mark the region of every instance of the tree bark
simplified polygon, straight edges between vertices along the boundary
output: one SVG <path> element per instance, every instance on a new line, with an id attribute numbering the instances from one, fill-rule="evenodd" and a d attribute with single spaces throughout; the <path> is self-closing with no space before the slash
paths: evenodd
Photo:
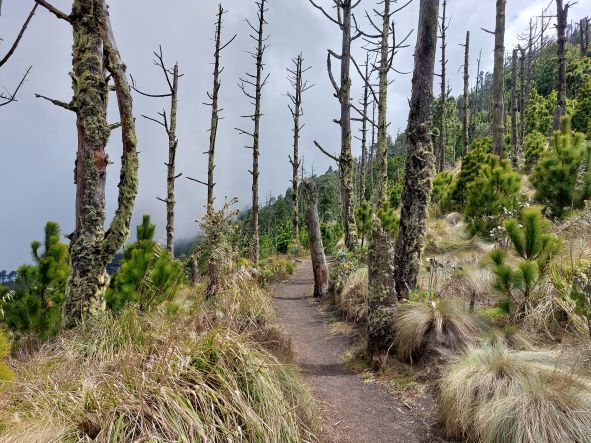
<path id="1" fill-rule="evenodd" d="M 493 138 L 493 153 L 502 158 L 504 157 L 503 141 L 505 132 L 504 115 L 505 110 L 504 99 L 504 56 L 505 48 L 504 44 L 505 30 L 505 14 L 506 0 L 496 0 L 496 16 L 495 39 L 493 82 L 493 114 L 492 118 L 493 124 L 492 132 Z"/>
<path id="2" fill-rule="evenodd" d="M 558 67 L 557 90 L 557 105 L 554 117 L 554 122 L 553 126 L 554 130 L 559 130 L 561 118 L 566 115 L 566 46 L 567 42 L 566 29 L 567 27 L 569 3 L 563 4 L 563 0 L 556 0 L 557 10 L 557 22 L 556 26 L 557 32 L 557 51 Z"/>
<path id="3" fill-rule="evenodd" d="M 469 111 L 470 107 L 469 100 L 469 65 L 470 31 L 466 31 L 466 38 L 464 46 L 464 77 L 463 75 L 464 84 L 463 99 L 464 97 L 463 110 L 463 145 L 462 158 L 467 152 L 470 141 L 469 126 Z"/>
<path id="4" fill-rule="evenodd" d="M 72 84 L 74 95 L 70 103 L 55 102 L 77 114 L 78 148 L 75 173 L 77 190 L 76 215 L 76 229 L 70 236 L 70 272 L 67 282 L 64 306 L 64 322 L 67 327 L 72 326 L 83 317 L 104 309 L 103 295 L 108 282 L 106 267 L 127 238 L 138 185 L 138 158 L 136 148 L 135 123 L 132 110 L 132 99 L 125 75 L 125 67 L 117 50 L 104 0 L 74 0 L 72 13 L 68 15 L 43 2 L 37 2 L 58 17 L 70 23 L 73 29 L 72 65 L 73 69 Z M 118 207 L 108 230 L 104 232 L 105 210 L 105 185 L 108 160 L 105 149 L 111 131 L 116 125 L 107 124 L 107 102 L 109 93 L 108 76 L 113 78 L 118 103 L 123 149 L 119 185 Z"/>
<path id="5" fill-rule="evenodd" d="M 369 100 L 369 93 L 370 95 L 369 87 L 370 69 L 369 50 L 366 54 L 365 75 L 365 81 L 363 91 L 363 97 L 361 102 L 362 108 L 362 126 L 360 131 L 361 133 L 361 161 L 359 175 L 359 203 L 361 203 L 365 200 L 366 194 L 366 185 L 368 162 L 367 131 Z"/>
<path id="6" fill-rule="evenodd" d="M 523 147 L 525 135 L 525 118 L 526 92 L 526 88 L 525 59 L 526 56 L 524 48 L 519 47 L 520 56 L 519 59 L 519 114 L 520 126 L 519 131 L 518 144 L 521 151 Z"/>
<path id="7" fill-rule="evenodd" d="M 514 169 L 517 167 L 518 159 L 518 141 L 517 118 L 518 105 L 517 96 L 517 76 L 518 54 L 518 50 L 513 48 L 512 57 L 512 68 L 511 103 L 511 161 Z"/>
<path id="8" fill-rule="evenodd" d="M 306 219 L 310 244 L 311 258 L 313 268 L 314 280 L 314 297 L 325 297 L 328 293 L 329 286 L 328 269 L 322 239 L 320 228 L 320 224 L 317 206 L 317 193 L 315 184 L 313 179 L 309 179 L 304 182 L 304 193 L 307 209 L 307 215 Z"/>
<path id="9" fill-rule="evenodd" d="M 431 135 L 434 67 L 437 36 L 438 0 L 421 0 L 420 5 L 419 20 L 415 53 L 415 65 L 413 74 L 409 116 L 407 133 L 409 141 L 402 198 L 400 228 L 395 247 L 395 283 L 399 298 L 406 298 L 411 290 L 415 290 L 419 270 L 426 226 L 427 213 L 430 200 L 434 170 L 434 159 Z"/>
<path id="10" fill-rule="evenodd" d="M 166 200 L 167 218 L 167 227 L 166 225 L 167 238 L 166 247 L 169 254 L 174 258 L 174 221 L 175 199 L 175 182 L 177 178 L 175 174 L 176 162 L 176 153 L 178 142 L 176 137 L 178 94 L 178 81 L 179 77 L 178 64 L 175 64 L 173 70 L 173 79 L 170 114 L 170 126 L 168 132 L 168 148 L 169 156 L 167 165 L 167 196 Z"/>
<path id="11" fill-rule="evenodd" d="M 440 129 L 439 144 L 437 164 L 437 168 L 438 172 L 442 172 L 445 165 L 445 154 L 447 141 L 446 126 L 446 101 L 447 95 L 446 72 L 446 66 L 447 62 L 446 55 L 446 35 L 447 27 L 446 18 L 447 0 L 443 0 L 442 7 L 442 12 L 440 28 L 441 36 L 441 72 L 440 77 L 441 81 L 440 86 Z"/>

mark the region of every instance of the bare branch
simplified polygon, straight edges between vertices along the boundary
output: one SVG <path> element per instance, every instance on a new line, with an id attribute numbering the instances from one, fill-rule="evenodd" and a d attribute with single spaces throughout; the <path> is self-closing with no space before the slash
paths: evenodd
<path id="1" fill-rule="evenodd" d="M 33 7 L 22 27 L 16 39 L 11 47 L 4 57 L 0 61 L 0 67 L 4 65 L 8 61 L 15 51 L 23 36 L 26 30 L 28 25 L 36 11 L 38 4 L 36 3 Z"/>
<path id="2" fill-rule="evenodd" d="M 71 19 L 70 15 L 66 14 L 57 8 L 48 3 L 46 0 L 35 0 L 37 4 L 43 7 L 53 14 L 59 19 L 61 19 L 71 23 Z"/>

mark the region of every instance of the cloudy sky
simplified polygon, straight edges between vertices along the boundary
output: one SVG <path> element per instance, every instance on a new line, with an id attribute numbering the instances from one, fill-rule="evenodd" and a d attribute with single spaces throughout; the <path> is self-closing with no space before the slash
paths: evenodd
<path id="1" fill-rule="evenodd" d="M 29 242 L 42 237 L 42 229 L 47 219 L 59 222 L 67 234 L 73 229 L 74 205 L 73 165 L 76 146 L 75 115 L 34 97 L 35 92 L 65 101 L 71 98 L 70 80 L 72 35 L 70 26 L 40 7 L 15 55 L 0 71 L 0 86 L 13 87 L 28 66 L 34 67 L 16 102 L 0 109 L 0 188 L 2 192 L 0 219 L 0 269 L 11 269 L 30 260 Z M 183 76 L 180 83 L 177 170 L 189 176 L 206 179 L 207 159 L 203 153 L 208 145 L 209 108 L 202 104 L 211 85 L 214 22 L 217 5 L 216 0 L 108 0 L 117 43 L 128 70 L 143 89 L 157 93 L 165 90 L 161 73 L 152 63 L 152 53 L 161 43 L 168 65 L 178 61 Z M 301 50 L 310 69 L 306 76 L 316 86 L 305 95 L 305 126 L 302 136 L 301 149 L 306 170 L 325 171 L 332 163 L 312 146 L 314 138 L 333 151 L 337 150 L 339 129 L 331 120 L 338 115 L 339 105 L 333 97 L 325 66 L 327 47 L 339 51 L 339 30 L 305 0 L 269 0 L 268 27 L 270 47 L 266 55 L 266 70 L 272 74 L 264 93 L 261 150 L 261 196 L 282 194 L 289 185 L 290 167 L 287 157 L 291 149 L 291 122 L 286 94 L 289 88 L 285 69 Z M 238 196 L 242 208 L 250 201 L 250 151 L 242 147 L 249 141 L 237 133 L 235 127 L 248 127 L 248 122 L 238 116 L 251 113 L 249 102 L 237 87 L 237 79 L 247 71 L 253 72 L 253 61 L 246 53 L 253 45 L 245 18 L 255 18 L 256 11 L 252 0 L 225 0 L 225 37 L 238 33 L 238 37 L 223 55 L 224 70 L 221 97 L 224 118 L 218 134 L 216 191 L 218 205 L 225 196 Z M 471 31 L 473 74 L 477 52 L 482 49 L 482 69 L 492 69 L 493 40 L 479 28 L 494 28 L 495 0 L 449 0 L 448 74 L 454 94 L 461 93 L 462 83 L 460 67 L 463 62 L 463 48 L 458 45 L 464 41 L 466 29 Z M 165 194 L 165 162 L 167 155 L 167 140 L 162 128 L 138 117 L 137 125 L 141 163 L 139 192 L 133 222 L 137 224 L 142 214 L 149 213 L 158 227 L 157 238 L 164 240 L 165 206 L 155 198 Z M 206 188 L 184 179 L 177 181 L 177 239 L 196 234 L 196 220 L 203 214 Z M 550 0 L 509 0 L 507 7 L 507 48 L 516 43 L 518 34 L 525 30 L 530 17 L 538 15 Z M 33 0 L 4 0 L 0 23 L 0 54 L 10 45 L 32 5 Z M 393 135 L 406 125 L 410 77 L 398 75 L 390 90 L 389 115 Z M 108 189 L 108 220 L 114 211 L 120 152 L 120 131 L 114 131 L 109 146 L 110 158 L 117 162 L 109 168 Z M 419 0 L 415 1 L 396 17 L 397 33 L 403 36 L 416 26 Z M 134 103 L 136 115 L 145 114 L 153 115 L 167 105 L 167 100 L 137 96 Z M 413 33 L 410 48 L 400 52 L 395 63 L 400 71 L 412 71 Z M 591 0 L 580 0 L 572 9 L 571 16 L 577 18 L 591 10 Z M 363 0 L 356 14 L 360 18 L 376 4 L 376 0 Z M 52 0 L 55 6 L 69 13 L 72 0 Z M 354 75 L 354 93 L 359 97 L 361 82 Z M 358 61 L 363 58 L 360 40 L 354 50 Z M 327 7 L 332 0 L 317 0 Z M 113 111 L 110 120 L 117 121 Z"/>

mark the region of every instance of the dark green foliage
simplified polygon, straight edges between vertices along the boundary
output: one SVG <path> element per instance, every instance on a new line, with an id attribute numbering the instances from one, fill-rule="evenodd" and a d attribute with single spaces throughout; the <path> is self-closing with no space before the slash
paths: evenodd
<path id="1" fill-rule="evenodd" d="M 566 207 L 580 207 L 585 199 L 589 198 L 590 184 L 589 154 L 590 146 L 585 140 L 583 135 L 579 133 L 572 137 L 569 118 L 564 118 L 561 131 L 556 131 L 551 141 L 550 149 L 546 150 L 534 170 L 531 181 L 536 191 L 536 200 L 551 210 L 554 215 L 561 217 Z"/>
<path id="2" fill-rule="evenodd" d="M 137 241 L 129 246 L 125 251 L 119 270 L 112 280 L 105 297 L 108 305 L 111 309 L 119 310 L 129 303 L 136 303 L 143 311 L 150 308 L 173 296 L 178 286 L 182 283 L 183 273 L 183 268 L 181 263 L 172 259 L 164 249 L 153 240 L 155 225 L 151 224 L 149 215 L 144 215 L 142 224 L 137 227 Z"/>
<path id="3" fill-rule="evenodd" d="M 65 295 L 65 284 L 69 269 L 68 262 L 68 247 L 60 242 L 61 231 L 58 223 L 48 222 L 45 227 L 45 237 L 43 243 L 36 241 L 31 242 L 31 248 L 34 265 L 24 265 L 18 268 L 17 275 L 13 291 L 4 295 L 0 303 L 0 307 L 3 312 L 3 322 L 10 328 L 19 332 L 34 332 L 42 338 L 47 338 L 55 335 L 61 328 L 61 308 Z M 43 252 L 39 251 L 43 244 Z"/>
<path id="4" fill-rule="evenodd" d="M 450 189 L 446 196 L 441 201 L 440 207 L 444 211 L 463 211 L 468 197 L 468 186 L 477 178 L 480 173 L 481 167 L 489 161 L 491 150 L 492 152 L 492 138 L 486 137 L 475 139 L 472 143 L 470 152 L 463 158 L 460 172 L 454 180 Z"/>
<path id="5" fill-rule="evenodd" d="M 530 133 L 526 135 L 523 145 L 523 149 L 525 157 L 525 172 L 530 173 L 533 168 L 538 162 L 543 152 L 546 148 L 547 142 L 546 138 L 543 134 L 536 130 L 535 130 Z"/>
<path id="6" fill-rule="evenodd" d="M 525 114 L 525 130 L 526 134 L 530 134 L 534 132 L 538 132 L 544 135 L 548 136 L 552 133 L 553 115 L 557 105 L 557 96 L 556 91 L 554 91 L 546 97 L 538 94 L 534 88 L 531 92 L 530 97 L 526 105 Z"/>
<path id="7" fill-rule="evenodd" d="M 402 186 L 403 188 L 402 182 L 396 182 L 389 185 L 388 194 L 388 203 L 390 207 L 394 210 L 399 209 L 401 202 Z"/>
<path id="8" fill-rule="evenodd" d="M 432 192 L 431 199 L 432 204 L 437 205 L 443 200 L 445 199 L 450 189 L 453 182 L 454 176 L 452 172 L 448 171 L 444 171 L 436 175 L 433 182 L 433 188 Z"/>
<path id="9" fill-rule="evenodd" d="M 525 208 L 519 219 L 510 219 L 505 222 L 505 229 L 518 258 L 516 265 L 508 263 L 507 252 L 499 248 L 492 251 L 489 256 L 491 260 L 495 277 L 494 288 L 513 302 L 517 309 L 516 313 L 520 314 L 530 300 L 533 291 L 545 274 L 550 259 L 559 252 L 561 245 L 559 239 L 552 235 L 550 223 L 545 219 L 538 208 Z"/>
<path id="10" fill-rule="evenodd" d="M 369 202 L 365 201 L 356 208 L 355 214 L 357 229 L 359 235 L 361 239 L 361 246 L 363 247 L 365 239 L 367 238 L 371 231 L 373 210 Z"/>
<path id="11" fill-rule="evenodd" d="M 591 77 L 591 58 L 587 57 L 584 58 L 576 57 L 568 61 L 567 70 L 567 97 L 572 98 L 576 98 L 580 96 L 580 92 Z"/>
<path id="12" fill-rule="evenodd" d="M 396 213 L 388 201 L 384 206 L 378 209 L 377 214 L 382 226 L 385 231 L 394 237 L 397 235 L 399 227 L 399 218 Z"/>
<path id="13" fill-rule="evenodd" d="M 589 140 L 591 137 L 591 76 L 588 76 L 588 78 L 578 91 L 575 109 L 572 120 L 574 130 L 580 132 L 584 133 Z M 589 57 L 587 60 L 591 60 Z"/>
<path id="14" fill-rule="evenodd" d="M 343 234 L 343 229 L 341 223 L 331 222 L 321 222 L 321 231 L 324 249 L 326 254 L 333 254 L 336 250 L 336 246 Z"/>
<path id="15" fill-rule="evenodd" d="M 509 160 L 500 160 L 498 156 L 490 155 L 488 163 L 481 167 L 476 177 L 468 185 L 468 194 L 464 214 L 470 226 L 471 232 L 488 235 L 492 229 L 498 226 L 501 218 L 506 212 L 510 212 L 518 207 L 520 198 L 521 176 L 512 170 Z"/>

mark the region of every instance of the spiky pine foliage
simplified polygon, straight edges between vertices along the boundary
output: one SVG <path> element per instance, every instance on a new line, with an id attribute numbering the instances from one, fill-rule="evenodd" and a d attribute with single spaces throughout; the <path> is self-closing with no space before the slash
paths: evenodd
<path id="1" fill-rule="evenodd" d="M 534 132 L 538 132 L 546 136 L 550 136 L 552 129 L 553 115 L 556 108 L 557 98 L 556 92 L 554 90 L 547 98 L 541 95 L 533 88 L 525 109 L 525 118 L 526 134 L 530 134 Z"/>
<path id="2" fill-rule="evenodd" d="M 511 211 L 518 207 L 520 201 L 521 175 L 513 171 L 508 159 L 501 160 L 498 156 L 491 155 L 486 164 L 481 167 L 478 175 L 468 186 L 468 194 L 464 214 L 469 224 L 472 233 L 489 234 L 491 230 L 499 225 L 499 221 L 506 211 Z"/>
<path id="3" fill-rule="evenodd" d="M 587 79 L 580 89 L 578 90 L 576 104 L 572 122 L 573 124 L 573 128 L 577 131 L 586 134 L 587 138 L 591 138 L 591 77 L 587 77 Z"/>
<path id="4" fill-rule="evenodd" d="M 527 305 L 531 300 L 532 293 L 545 275 L 548 264 L 551 258 L 560 251 L 560 240 L 550 233 L 551 225 L 542 215 L 539 208 L 524 208 L 519 219 L 513 219 L 505 221 L 505 230 L 518 257 L 517 265 L 510 264 L 507 259 L 507 254 L 503 249 L 497 248 L 490 253 L 491 260 L 495 277 L 494 288 L 512 301 L 516 309 L 514 314 L 519 315 L 523 313 Z"/>
<path id="5" fill-rule="evenodd" d="M 448 367 L 440 381 L 440 408 L 445 428 L 449 436 L 456 439 L 487 443 L 508 442 L 535 443 L 586 442 L 591 434 L 591 381 L 580 373 L 575 366 L 576 357 L 554 352 L 511 351 L 498 340 L 481 348 L 472 348 Z"/>
<path id="6" fill-rule="evenodd" d="M 538 131 L 533 131 L 526 135 L 523 145 L 523 147 L 525 158 L 525 163 L 524 168 L 526 173 L 530 173 L 534 167 L 538 162 L 542 154 L 546 148 L 547 142 L 546 138 L 543 134 Z"/>
<path id="7" fill-rule="evenodd" d="M 3 360 L 10 355 L 11 351 L 11 344 L 4 331 L 0 330 L 0 388 L 2 388 L 3 382 L 13 380 L 14 376 L 13 372 L 10 368 Z"/>
<path id="8" fill-rule="evenodd" d="M 390 204 L 390 202 L 386 202 L 386 204 L 377 210 L 377 214 L 382 226 L 385 231 L 394 237 L 397 235 L 399 227 L 399 218 L 394 209 Z"/>
<path id="9" fill-rule="evenodd" d="M 441 299 L 430 300 L 412 301 L 400 304 L 394 319 L 394 323 L 396 331 L 394 345 L 398 357 L 403 361 L 416 362 L 427 353 L 437 353 L 462 350 L 469 345 L 475 344 L 478 339 L 481 330 L 481 326 L 476 317 L 472 316 L 459 301 Z"/>
<path id="10" fill-rule="evenodd" d="M 447 171 L 443 171 L 436 175 L 433 181 L 433 188 L 431 197 L 431 201 L 434 205 L 438 205 L 440 202 L 446 198 L 449 191 L 453 182 L 454 176 L 453 172 Z"/>
<path id="11" fill-rule="evenodd" d="M 536 191 L 536 200 L 550 209 L 556 216 L 562 216 L 566 207 L 580 207 L 585 199 L 589 198 L 589 187 L 591 171 L 589 162 L 591 158 L 591 146 L 585 140 L 583 135 L 578 133 L 573 137 L 571 131 L 570 117 L 565 117 L 562 121 L 561 131 L 556 131 L 551 141 L 551 147 L 544 152 L 533 173 L 531 180 L 532 184 Z"/>
<path id="12" fill-rule="evenodd" d="M 120 310 L 128 303 L 137 304 L 143 311 L 150 308 L 173 296 L 183 279 L 183 268 L 181 263 L 174 260 L 153 239 L 155 231 L 155 225 L 151 224 L 149 215 L 144 215 L 142 224 L 137 227 L 137 240 L 125 250 L 124 255 L 121 261 L 119 270 L 113 278 L 105 296 L 107 304 L 111 309 Z"/>
<path id="13" fill-rule="evenodd" d="M 457 211 L 462 212 L 467 201 L 469 184 L 473 182 L 479 175 L 481 167 L 489 161 L 490 154 L 492 150 L 492 139 L 488 137 L 476 139 L 472 141 L 470 152 L 463 157 L 462 162 L 461 170 L 452 183 L 448 193 L 441 199 L 440 206 L 442 211 Z"/>
<path id="14" fill-rule="evenodd" d="M 359 205 L 355 211 L 355 216 L 357 228 L 358 233 L 361 239 L 361 246 L 363 247 L 365 240 L 371 232 L 372 221 L 373 211 L 372 207 L 370 203 L 365 201 Z"/>
<path id="15" fill-rule="evenodd" d="M 59 225 L 54 222 L 48 222 L 45 227 L 43 243 L 34 240 L 31 244 L 31 248 L 34 265 L 24 265 L 18 268 L 15 290 L 4 296 L 0 302 L 0 306 L 4 314 L 2 321 L 11 329 L 21 332 L 33 332 L 45 338 L 55 335 L 61 328 L 61 307 L 65 294 L 65 284 L 69 269 L 68 260 L 68 249 L 66 245 L 60 242 L 61 232 Z"/>

